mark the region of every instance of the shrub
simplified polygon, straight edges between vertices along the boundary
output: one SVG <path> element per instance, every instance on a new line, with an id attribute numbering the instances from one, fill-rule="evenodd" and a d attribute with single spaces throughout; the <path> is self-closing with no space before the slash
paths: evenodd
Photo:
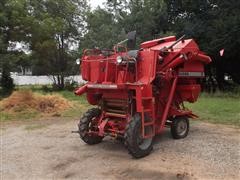
<path id="1" fill-rule="evenodd" d="M 3 94 L 8 94 L 12 92 L 14 88 L 14 85 L 13 80 L 10 75 L 10 72 L 7 71 L 3 69 L 2 74 L 0 81 L 0 86 L 1 84 Z"/>

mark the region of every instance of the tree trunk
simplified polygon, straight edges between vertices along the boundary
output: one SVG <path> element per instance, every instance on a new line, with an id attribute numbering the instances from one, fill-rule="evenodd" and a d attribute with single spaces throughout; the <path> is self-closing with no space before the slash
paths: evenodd
<path id="1" fill-rule="evenodd" d="M 64 89 L 64 75 L 61 75 L 61 89 Z"/>
<path id="2" fill-rule="evenodd" d="M 220 90 L 224 90 L 225 83 L 224 76 L 224 72 L 225 74 L 224 69 L 225 68 L 223 68 L 221 63 L 219 62 L 217 63 L 216 64 L 216 78 L 218 85 L 218 86 Z"/>

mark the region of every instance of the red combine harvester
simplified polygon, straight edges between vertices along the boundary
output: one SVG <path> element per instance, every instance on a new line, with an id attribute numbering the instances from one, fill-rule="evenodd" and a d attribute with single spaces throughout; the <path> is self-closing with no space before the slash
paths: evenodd
<path id="1" fill-rule="evenodd" d="M 178 40 L 173 36 L 153 40 L 142 43 L 139 50 L 130 50 L 121 44 L 127 41 L 129 45 L 134 44 L 135 32 L 128 33 L 128 39 L 114 46 L 113 50 L 98 50 L 100 49 L 85 50 L 81 62 L 81 71 L 83 79 L 87 81 L 85 85 L 76 90 L 75 94 L 80 96 L 85 92 L 88 102 L 92 105 L 96 105 L 99 107 L 88 110 L 82 117 L 78 126 L 81 139 L 88 144 L 95 144 L 100 143 L 105 136 L 111 136 L 123 140 L 126 147 L 131 155 L 136 158 L 144 157 L 150 153 L 152 149 L 154 136 L 162 132 L 165 127 L 170 127 L 172 135 L 174 139 L 180 139 L 188 136 L 189 126 L 189 118 L 196 118 L 192 111 L 184 107 L 183 102 L 195 102 L 198 98 L 201 88 L 198 80 L 204 77 L 204 65 L 211 62 L 210 57 L 201 52 L 193 39 L 185 39 L 182 37 Z"/>

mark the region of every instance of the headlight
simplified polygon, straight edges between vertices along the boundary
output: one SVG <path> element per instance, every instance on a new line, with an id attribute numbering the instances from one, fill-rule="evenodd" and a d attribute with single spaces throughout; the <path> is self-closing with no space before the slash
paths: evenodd
<path id="1" fill-rule="evenodd" d="M 118 56 L 117 59 L 116 59 L 118 64 L 121 64 L 123 60 L 124 59 L 120 56 Z"/>
<path id="2" fill-rule="evenodd" d="M 77 59 L 76 62 L 77 65 L 80 65 L 81 64 L 81 60 L 79 59 Z"/>

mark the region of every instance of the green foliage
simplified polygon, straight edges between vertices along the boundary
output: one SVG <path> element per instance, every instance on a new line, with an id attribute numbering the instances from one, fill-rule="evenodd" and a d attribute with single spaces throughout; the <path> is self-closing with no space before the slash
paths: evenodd
<path id="1" fill-rule="evenodd" d="M 152 39 L 158 36 L 164 35 L 169 29 L 167 11 L 166 5 L 163 0 L 156 1 L 152 0 L 134 0 L 129 2 L 129 6 L 130 12 L 129 14 L 123 22 L 122 20 L 122 25 L 126 23 L 126 29 L 127 31 L 132 30 L 137 30 L 137 31 L 139 38 L 139 42 L 140 42 Z"/>
<path id="2" fill-rule="evenodd" d="M 137 43 L 139 44 L 144 41 L 167 35 L 175 35 L 179 36 L 185 34 L 190 38 L 194 38 L 198 43 L 201 49 L 212 57 L 213 62 L 207 69 L 207 75 L 213 79 L 217 80 L 220 89 L 228 89 L 229 83 L 224 82 L 224 76 L 229 75 L 235 83 L 240 84 L 240 60 L 239 62 L 240 53 L 239 49 L 240 43 L 240 0 L 234 0 L 225 1 L 217 0 L 120 0 L 107 0 L 104 7 L 90 10 L 87 0 L 63 0 L 59 1 L 53 0 L 0 0 L 0 71 L 3 72 L 3 64 L 8 64 L 9 68 L 9 72 L 21 67 L 33 66 L 33 73 L 37 75 L 48 75 L 52 76 L 56 87 L 62 89 L 64 86 L 64 80 L 66 76 L 78 73 L 78 68 L 74 62 L 81 52 L 72 51 L 72 47 L 79 47 L 79 51 L 84 49 L 97 47 L 102 48 L 112 48 L 113 45 L 125 39 L 126 33 L 133 30 L 137 30 Z M 31 53 L 28 55 L 13 49 L 17 42 L 26 45 L 29 49 Z M 220 57 L 219 53 L 220 49 L 225 49 L 224 57 Z"/>
<path id="3" fill-rule="evenodd" d="M 86 25 L 87 32 L 82 39 L 80 46 L 80 50 L 86 48 L 101 47 L 109 48 L 125 37 L 124 36 L 128 31 L 137 30 L 137 40 L 138 44 L 144 41 L 157 37 L 161 37 L 167 35 L 175 35 L 180 36 L 184 34 L 189 38 L 194 38 L 198 43 L 201 49 L 213 58 L 213 63 L 207 67 L 207 75 L 212 78 L 208 79 L 216 79 L 221 90 L 229 89 L 229 83 L 224 82 L 224 76 L 229 75 L 235 83 L 240 84 L 240 73 L 239 69 L 240 65 L 239 57 L 240 35 L 240 1 L 236 0 L 225 1 L 215 0 L 161 0 L 157 1 L 153 0 L 134 0 L 128 1 L 112 0 L 108 0 L 104 8 L 99 8 L 93 11 L 87 13 Z M 220 57 L 219 52 L 223 48 L 225 51 L 224 56 Z"/>
<path id="4" fill-rule="evenodd" d="M 53 76 L 54 82 L 59 89 L 64 87 L 64 77 L 76 73 L 75 60 L 77 53 L 70 50 L 75 46 L 77 46 L 80 36 L 81 37 L 84 30 L 84 26 L 85 12 L 89 9 L 86 0 L 63 0 L 59 1 L 51 0 L 42 1 L 36 0 L 2 0 L 0 3 L 0 55 L 0 70 L 3 71 L 3 64 L 7 62 L 10 65 L 9 72 L 14 70 L 20 66 L 24 67 L 33 66 L 34 73 L 39 75 L 43 74 Z M 17 42 L 27 46 L 31 52 L 30 56 L 16 51 L 15 46 Z M 7 58 L 11 55 L 11 59 Z"/>
<path id="5" fill-rule="evenodd" d="M 0 59 L 0 72 L 2 73 L 1 82 L 2 89 L 3 93 L 10 92 L 13 90 L 14 84 L 13 86 L 13 81 L 10 75 L 11 70 L 16 69 L 17 65 L 17 62 L 20 60 L 19 55 L 21 56 L 19 52 L 9 51 L 11 50 L 8 50 L 14 48 L 12 47 L 14 43 L 12 42 L 21 41 L 27 41 L 28 28 L 24 23 L 22 20 L 27 17 L 26 1 L 24 0 L 20 0 L 16 1 L 12 0 L 2 0 L 0 3 Z"/>
<path id="6" fill-rule="evenodd" d="M 122 34 L 122 28 L 119 27 L 113 16 L 110 12 L 108 12 L 103 9 L 99 8 L 95 10 L 87 13 L 87 17 L 86 19 L 87 25 L 86 27 L 88 31 L 84 36 L 80 42 L 80 47 L 81 49 L 98 47 L 99 48 L 110 48 L 119 41 L 125 38 L 124 35 L 124 31 Z"/>
<path id="7" fill-rule="evenodd" d="M 235 125 L 239 127 L 240 127 L 240 115 L 239 111 L 240 107 L 240 96 L 233 95 L 234 97 L 231 95 L 222 93 L 220 95 L 218 92 L 218 94 L 214 96 L 207 94 L 202 95 L 198 101 L 199 102 L 197 102 L 193 104 L 187 104 L 187 105 L 192 111 L 198 115 L 200 120 L 215 123 L 226 124 L 231 125 Z"/>
<path id="8" fill-rule="evenodd" d="M 75 64 L 76 54 L 70 50 L 72 45 L 76 44 L 82 34 L 84 23 L 83 23 L 85 12 L 88 8 L 85 0 L 80 1 L 74 0 L 65 0 L 59 1 L 50 0 L 46 1 L 36 1 L 34 6 L 41 6 L 33 13 L 34 19 L 34 28 L 32 34 L 31 45 L 33 52 L 33 58 L 35 59 L 34 68 L 34 74 L 43 74 L 52 75 L 54 82 L 56 88 L 63 89 L 64 87 L 64 78 L 72 74 L 76 73 L 75 68 Z"/>
<path id="9" fill-rule="evenodd" d="M 2 87 L 1 92 L 3 94 L 9 94 L 13 91 L 14 87 L 13 80 L 10 75 L 9 66 L 8 68 L 6 63 L 3 67 L 2 76 L 0 78 L 0 86 Z"/>
<path id="10" fill-rule="evenodd" d="M 220 89 L 224 89 L 228 85 L 224 81 L 224 75 L 229 74 L 233 81 L 240 84 L 240 70 L 239 72 L 240 63 L 239 59 L 240 55 L 239 49 L 240 43 L 239 36 L 240 38 L 240 1 L 236 0 L 223 1 L 217 0 L 165 0 L 168 6 L 169 19 L 172 23 L 172 30 L 178 34 L 185 34 L 189 37 L 196 39 L 202 50 L 211 56 L 213 62 L 211 65 L 211 71 L 207 72 L 209 76 L 213 76 L 213 78 L 217 79 Z M 221 49 L 225 49 L 224 57 L 220 57 L 219 52 Z"/>
<path id="11" fill-rule="evenodd" d="M 87 32 L 82 39 L 80 43 L 80 50 L 87 48 L 92 48 L 96 47 L 101 48 L 112 48 L 116 44 L 126 38 L 126 33 L 137 29 L 137 43 L 139 44 L 144 41 L 149 40 L 157 36 L 158 37 L 165 34 L 169 33 L 168 19 L 167 12 L 167 7 L 163 0 L 158 1 L 150 0 L 138 0 L 126 1 L 112 0 L 106 2 L 106 7 L 102 8 L 98 8 L 95 10 L 87 13 L 87 17 L 86 19 L 87 27 L 86 25 Z"/>

